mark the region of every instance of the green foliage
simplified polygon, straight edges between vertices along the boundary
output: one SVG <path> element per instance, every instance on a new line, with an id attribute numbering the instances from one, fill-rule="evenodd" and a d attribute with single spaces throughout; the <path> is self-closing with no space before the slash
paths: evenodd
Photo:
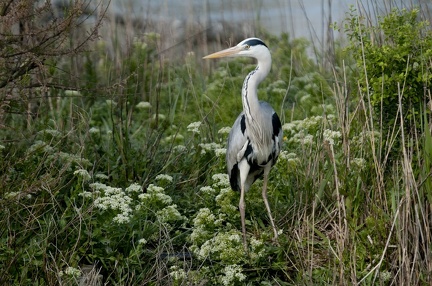
<path id="1" fill-rule="evenodd" d="M 282 102 L 283 108 L 288 116 L 296 119 L 300 119 L 306 116 L 322 115 L 326 113 L 322 107 L 331 102 L 332 94 L 331 86 L 329 84 L 329 74 L 322 72 L 318 72 L 320 69 L 309 56 L 307 52 L 310 47 L 309 42 L 304 38 L 290 40 L 288 34 L 282 34 L 280 39 L 272 39 L 271 44 L 275 47 L 273 54 L 276 59 L 274 62 L 274 69 L 271 74 L 275 76 L 274 82 L 268 86 L 265 100 L 270 102 L 274 106 Z"/>
<path id="2" fill-rule="evenodd" d="M 354 9 L 349 16 L 346 30 L 350 40 L 350 47 L 357 62 L 357 67 L 359 71 L 359 80 L 362 95 L 370 97 L 370 102 L 374 110 L 377 119 L 382 120 L 382 128 L 385 133 L 392 132 L 394 124 L 399 124 L 400 119 L 398 114 L 400 100 L 404 127 L 407 132 L 412 134 L 419 129 L 420 115 L 430 96 L 427 91 L 430 87 L 432 76 L 429 60 L 432 55 L 432 36 L 427 21 L 419 21 L 419 9 L 401 10 L 395 10 L 380 18 L 376 26 L 367 26 L 365 19 L 357 16 Z"/>

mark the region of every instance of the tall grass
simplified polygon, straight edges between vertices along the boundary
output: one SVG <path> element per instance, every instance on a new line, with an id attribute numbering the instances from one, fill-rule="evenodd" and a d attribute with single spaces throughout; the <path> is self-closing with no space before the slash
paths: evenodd
<path id="1" fill-rule="evenodd" d="M 280 234 L 280 245 L 272 244 L 272 231 L 259 190 L 262 182 L 258 181 L 246 196 L 249 252 L 245 254 L 241 240 L 238 194 L 230 190 L 224 163 L 225 142 L 230 125 L 241 110 L 240 89 L 244 76 L 256 65 L 247 60 L 221 62 L 210 67 L 200 62 L 201 51 L 214 49 L 211 45 L 184 51 L 182 59 L 171 59 L 162 44 L 163 36 L 146 30 L 139 30 L 131 23 L 104 26 L 111 36 L 96 43 L 86 52 L 57 62 L 51 78 L 73 86 L 73 91 L 50 88 L 33 90 L 39 100 L 32 110 L 33 117 L 3 111 L 0 147 L 0 223 L 0 284 L 23 285 L 97 285 L 105 284 L 134 285 L 428 285 L 432 282 L 431 246 L 431 169 L 432 141 L 429 105 L 411 106 L 418 116 L 406 118 L 404 98 L 410 83 L 406 81 L 397 84 L 395 117 L 391 126 L 386 126 L 384 109 L 377 109 L 372 98 L 386 94 L 388 87 L 372 88 L 366 47 L 362 46 L 366 38 L 359 37 L 359 50 L 334 47 L 334 61 L 321 61 L 325 56 L 318 51 L 313 59 L 308 54 L 309 43 L 303 39 L 292 39 L 286 34 L 279 37 L 258 32 L 272 50 L 274 62 L 271 74 L 260 86 L 259 97 L 275 106 L 284 120 L 284 146 L 278 162 L 270 174 L 269 199 Z M 359 11 L 347 17 L 352 29 L 363 29 L 358 20 L 364 12 L 370 18 L 376 16 L 360 7 Z M 425 103 L 430 99 L 429 85 L 425 85 Z M 418 127 L 408 132 L 405 124 Z"/>

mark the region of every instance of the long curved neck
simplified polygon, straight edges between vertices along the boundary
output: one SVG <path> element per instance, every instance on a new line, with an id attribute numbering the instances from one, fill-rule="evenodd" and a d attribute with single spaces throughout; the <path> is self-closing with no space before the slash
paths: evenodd
<path id="1" fill-rule="evenodd" d="M 259 114 L 259 102 L 257 94 L 257 89 L 259 84 L 268 74 L 270 70 L 271 66 L 271 58 L 270 54 L 263 59 L 258 59 L 258 64 L 256 68 L 251 72 L 247 75 L 244 81 L 242 89 L 242 97 L 243 109 L 247 118 L 250 122 L 255 120 L 255 119 Z"/>
<path id="2" fill-rule="evenodd" d="M 248 75 L 245 79 L 242 90 L 242 100 L 244 113 L 246 117 L 246 128 L 248 131 L 248 136 L 254 146 L 252 147 L 260 156 L 265 156 L 259 159 L 260 161 L 265 160 L 267 147 L 268 147 L 271 139 L 271 134 L 268 135 L 269 129 L 264 126 L 266 122 L 260 109 L 260 105 L 258 100 L 257 91 L 258 84 L 266 77 L 270 70 L 271 64 L 271 58 L 270 53 L 268 53 L 259 58 L 257 67 L 251 72 Z"/>

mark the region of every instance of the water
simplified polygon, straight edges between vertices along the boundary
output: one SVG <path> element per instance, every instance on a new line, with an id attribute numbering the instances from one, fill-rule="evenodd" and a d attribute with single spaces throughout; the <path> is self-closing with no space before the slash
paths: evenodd
<path id="1" fill-rule="evenodd" d="M 146 19 L 150 18 L 155 21 L 184 23 L 188 21 L 202 24 L 204 23 L 216 25 L 220 22 L 224 22 L 238 25 L 239 29 L 244 29 L 245 23 L 253 25 L 259 23 L 268 31 L 276 36 L 284 32 L 288 33 L 293 37 L 308 37 L 320 35 L 325 31 L 330 23 L 342 21 L 349 6 L 355 4 L 356 0 L 335 1 L 327 0 L 257 0 L 253 1 L 241 0 L 232 1 L 224 0 L 220 1 L 212 0 L 203 1 L 195 0 L 184 1 L 166 0 L 152 0 L 148 1 L 134 0 L 125 1 L 117 0 L 112 0 L 111 7 L 115 13 L 131 15 L 139 19 Z"/>
<path id="2" fill-rule="evenodd" d="M 174 27 L 192 22 L 202 26 L 216 25 L 220 22 L 229 23 L 245 31 L 246 24 L 253 25 L 260 23 L 266 30 L 275 35 L 279 35 L 283 32 L 289 33 L 293 37 L 319 38 L 324 35 L 329 25 L 334 22 L 341 23 L 350 5 L 359 6 L 371 15 L 388 11 L 393 7 L 403 7 L 420 6 L 420 9 L 431 8 L 430 0 L 384 0 L 380 1 L 368 0 L 251 0 L 209 0 L 205 1 L 199 0 L 150 0 L 146 1 L 140 0 L 111 0 L 111 7 L 114 12 L 146 21 L 150 20 L 162 23 L 174 23 Z"/>

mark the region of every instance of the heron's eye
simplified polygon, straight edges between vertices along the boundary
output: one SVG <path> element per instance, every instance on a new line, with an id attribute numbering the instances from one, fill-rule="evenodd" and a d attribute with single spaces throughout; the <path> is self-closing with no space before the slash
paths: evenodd
<path id="1" fill-rule="evenodd" d="M 250 48 L 250 46 L 249 45 L 245 45 L 244 49 L 247 50 L 251 49 Z"/>

